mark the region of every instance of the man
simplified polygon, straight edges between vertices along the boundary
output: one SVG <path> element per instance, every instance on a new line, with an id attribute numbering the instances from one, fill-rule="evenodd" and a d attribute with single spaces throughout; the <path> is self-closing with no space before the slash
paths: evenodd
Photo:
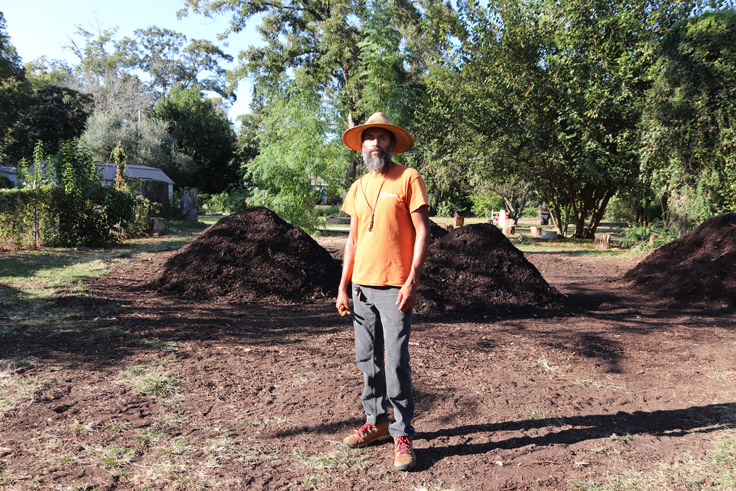
<path id="1" fill-rule="evenodd" d="M 369 172 L 354 183 L 345 197 L 343 209 L 351 218 L 349 236 L 345 247 L 342 275 L 335 306 L 342 315 L 350 312 L 347 288 L 352 279 L 356 360 L 364 376 L 362 403 L 366 416 L 366 424 L 343 441 L 350 448 L 362 447 L 373 442 L 394 438 L 395 469 L 410 470 L 416 465 L 416 457 L 412 447 L 414 403 L 408 346 L 411 326 L 411 312 L 416 300 L 417 287 L 424 264 L 429 236 L 428 200 L 425 184 L 417 171 L 393 162 L 392 155 L 407 151 L 413 147 L 413 137 L 409 132 L 393 124 L 385 114 L 379 112 L 372 115 L 365 124 L 351 128 L 343 134 L 343 142 L 350 148 L 360 152 Z M 395 422 L 389 426 L 387 400 L 392 404 Z"/>

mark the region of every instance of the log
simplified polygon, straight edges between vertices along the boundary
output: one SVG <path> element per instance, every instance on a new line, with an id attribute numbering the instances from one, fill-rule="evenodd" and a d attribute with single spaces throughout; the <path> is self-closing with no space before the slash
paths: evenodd
<path id="1" fill-rule="evenodd" d="M 541 227 L 531 227 L 530 230 L 531 236 L 537 238 L 539 238 L 541 235 Z"/>

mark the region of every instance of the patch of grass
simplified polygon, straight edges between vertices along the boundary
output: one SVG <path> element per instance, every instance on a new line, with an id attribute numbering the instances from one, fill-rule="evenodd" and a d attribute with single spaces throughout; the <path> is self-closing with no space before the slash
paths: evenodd
<path id="1" fill-rule="evenodd" d="M 240 461 L 244 463 L 254 463 L 258 464 L 265 463 L 279 463 L 282 459 L 282 451 L 277 448 L 272 448 L 262 444 L 256 440 L 254 441 L 243 445 L 240 454 Z"/>
<path id="2" fill-rule="evenodd" d="M 179 381 L 168 371 L 161 371 L 154 367 L 148 366 L 135 366 L 124 369 L 121 373 L 121 381 L 131 387 L 135 393 L 142 395 L 147 395 L 159 398 L 168 398 L 178 393 L 180 385 Z"/>
<path id="3" fill-rule="evenodd" d="M 718 443 L 715 448 L 704 456 L 695 457 L 687 453 L 680 456 L 673 461 L 660 463 L 656 472 L 645 473 L 636 471 L 609 474 L 600 478 L 570 482 L 571 489 L 578 491 L 598 491 L 647 490 L 658 491 L 663 489 L 716 490 L 724 491 L 736 489 L 736 432 L 731 432 L 729 436 Z"/>
<path id="4" fill-rule="evenodd" d="M 134 449 L 121 448 L 110 445 L 111 446 L 95 447 L 91 447 L 87 448 L 87 452 L 91 455 L 100 459 L 100 463 L 108 469 L 117 469 L 129 465 L 135 461 L 136 457 L 136 453 Z"/>
<path id="5" fill-rule="evenodd" d="M 555 365 L 552 365 L 547 359 L 545 355 L 541 355 L 543 356 L 541 358 L 537 360 L 537 364 L 546 371 L 550 372 L 552 371 L 556 371 L 559 367 Z"/>
<path id="6" fill-rule="evenodd" d="M 310 455 L 304 451 L 295 450 L 294 455 L 299 463 L 311 471 L 322 471 L 326 470 L 333 471 L 343 475 L 356 470 L 361 470 L 365 469 L 369 461 L 369 456 L 361 452 L 350 449 L 340 444 L 335 443 L 334 448 L 331 452 L 324 454 L 316 454 Z"/>
<path id="7" fill-rule="evenodd" d="M 526 415 L 526 419 L 531 420 L 549 419 L 554 418 L 554 416 L 546 412 L 543 408 L 535 406 L 535 407 L 530 408 L 529 412 Z"/>
<path id="8" fill-rule="evenodd" d="M 616 386 L 608 382 L 601 381 L 597 380 L 585 379 L 576 379 L 574 383 L 582 387 L 593 386 L 593 387 L 606 388 L 614 390 L 620 389 L 623 387 Z"/>
<path id="9" fill-rule="evenodd" d="M 75 421 L 70 428 L 71 433 L 77 436 L 88 434 L 92 432 L 94 428 L 94 424 L 90 422 L 86 422 Z"/>
<path id="10" fill-rule="evenodd" d="M 29 405 L 33 401 L 35 393 L 43 387 L 44 383 L 42 379 L 38 377 L 26 377 L 14 375 L 4 372 L 0 372 L 0 415 L 4 414 L 8 411 Z"/>
<path id="11" fill-rule="evenodd" d="M 167 352 L 175 351 L 177 348 L 177 343 L 170 341 L 162 341 L 157 338 L 153 338 L 151 339 L 146 339 L 142 340 L 142 344 L 147 347 L 156 350 Z"/>
<path id="12" fill-rule="evenodd" d="M 422 484 L 413 488 L 412 487 L 412 491 L 454 491 L 454 488 L 450 487 L 445 487 L 443 481 L 439 481 L 436 483 Z"/>

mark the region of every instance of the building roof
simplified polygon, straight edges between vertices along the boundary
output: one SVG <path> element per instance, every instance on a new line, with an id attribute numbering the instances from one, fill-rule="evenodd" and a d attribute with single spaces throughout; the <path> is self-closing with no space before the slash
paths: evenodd
<path id="1" fill-rule="evenodd" d="M 158 181 L 170 184 L 174 184 L 174 181 L 169 178 L 161 169 L 148 166 L 132 164 L 125 164 L 125 177 L 137 179 Z M 103 181 L 114 181 L 116 174 L 116 164 L 112 163 L 95 163 L 101 170 L 101 177 Z"/>
<path id="2" fill-rule="evenodd" d="M 149 180 L 163 182 L 174 185 L 174 181 L 169 178 L 161 169 L 143 165 L 129 164 L 125 164 L 125 177 L 134 179 Z M 114 181 L 116 176 L 116 164 L 112 163 L 98 163 L 94 164 L 100 169 L 100 176 L 103 181 Z M 0 166 L 0 171 L 5 174 L 15 176 L 17 171 L 16 167 L 8 167 Z"/>

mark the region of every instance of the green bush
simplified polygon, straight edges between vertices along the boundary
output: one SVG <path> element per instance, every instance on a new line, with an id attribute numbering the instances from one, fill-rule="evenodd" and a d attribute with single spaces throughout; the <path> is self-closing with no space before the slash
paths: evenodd
<path id="1" fill-rule="evenodd" d="M 143 197 L 133 195 L 128 189 L 103 186 L 96 168 L 88 151 L 73 141 L 63 143 L 59 152 L 52 158 L 45 158 L 40 144 L 35 150 L 33 167 L 22 161 L 21 178 L 29 187 L 10 190 L 0 190 L 0 245 L 24 248 L 44 246 L 69 247 L 107 245 L 127 236 L 141 234 L 148 226 L 148 219 L 151 208 L 149 201 Z"/>
<path id="2" fill-rule="evenodd" d="M 631 227 L 625 232 L 624 244 L 629 246 L 635 250 L 640 250 L 644 251 L 656 248 L 672 241 L 677 238 L 677 232 L 676 227 L 667 225 L 659 220 L 655 220 L 652 224 L 647 226 Z"/>
<path id="3" fill-rule="evenodd" d="M 503 198 L 497 194 L 492 192 L 483 192 L 481 193 L 475 193 L 470 195 L 469 197 L 472 202 L 471 212 L 478 217 L 490 218 L 493 210 L 497 211 L 504 208 L 505 206 Z"/>

